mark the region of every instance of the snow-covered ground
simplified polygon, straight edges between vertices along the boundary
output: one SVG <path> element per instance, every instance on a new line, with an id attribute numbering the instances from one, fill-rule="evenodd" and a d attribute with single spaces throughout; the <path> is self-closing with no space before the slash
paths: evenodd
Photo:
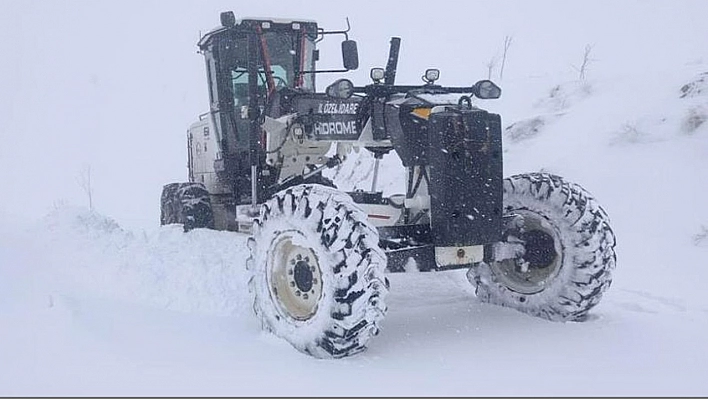
<path id="1" fill-rule="evenodd" d="M 515 2 L 471 3 L 491 18 L 487 33 L 501 45 L 504 34 L 514 34 L 500 100 L 477 103 L 501 114 L 505 123 L 505 174 L 544 170 L 574 180 L 594 194 L 610 216 L 617 239 L 618 260 L 613 285 L 585 323 L 553 323 L 477 302 L 463 272 L 390 275 L 389 311 L 380 333 L 362 355 L 335 361 L 313 359 L 294 350 L 287 343 L 261 331 L 252 313 L 245 278 L 246 238 L 236 233 L 197 230 L 184 234 L 178 226 L 157 227 L 160 184 L 184 178 L 183 135 L 190 119 L 207 106 L 200 58 L 192 52 L 197 30 L 212 28 L 219 12 L 236 5 L 185 3 L 164 11 L 164 22 L 128 12 L 142 6 L 146 16 L 161 16 L 160 2 L 121 7 L 113 3 L 67 3 L 60 9 L 51 2 L 6 3 L 22 24 L 2 13 L 1 51 L 18 57 L 0 59 L 0 100 L 1 165 L 6 174 L 0 208 L 0 395 L 269 395 L 305 396 L 378 395 L 539 395 L 708 395 L 708 295 L 705 288 L 708 277 L 708 116 L 708 30 L 697 22 L 708 10 L 704 2 L 620 2 L 574 3 L 538 1 L 532 10 Z M 424 39 L 401 20 L 385 27 L 355 8 L 350 9 L 364 68 L 385 58 L 387 37 L 403 35 L 402 81 L 412 82 L 430 59 L 443 70 L 443 84 L 453 84 L 471 73 L 486 78 L 483 61 L 495 53 L 484 52 L 469 69 L 435 47 L 429 59 L 415 44 Z M 369 186 L 368 155 L 362 152 L 336 173 L 344 188 Z M 96 212 L 87 210 L 75 176 L 84 162 L 93 165 Z M 383 188 L 391 193 L 403 190 L 400 161 L 390 154 L 384 158 Z M 568 65 L 580 63 L 585 40 L 596 43 L 597 57 L 583 82 Z M 136 24 L 124 38 L 133 48 L 123 48 L 115 35 L 100 31 L 102 24 L 117 28 L 112 12 Z M 425 37 L 470 34 L 470 27 L 437 21 Z M 118 53 L 107 60 L 91 58 L 80 37 Z M 311 17 L 336 25 L 344 17 L 318 8 Z M 296 2 L 278 15 L 309 16 L 299 8 L 310 2 Z M 247 4 L 245 15 L 272 14 L 272 9 Z M 429 13 L 458 20 L 445 3 Z M 465 41 L 449 40 L 443 48 L 450 51 Z M 421 11 L 403 11 L 413 24 Z M 631 32 L 621 31 L 622 20 L 636 25 Z M 149 37 L 153 33 L 165 47 L 163 52 Z M 100 46 L 93 49 L 100 55 L 113 54 Z M 131 115 L 136 103 L 145 109 Z"/>

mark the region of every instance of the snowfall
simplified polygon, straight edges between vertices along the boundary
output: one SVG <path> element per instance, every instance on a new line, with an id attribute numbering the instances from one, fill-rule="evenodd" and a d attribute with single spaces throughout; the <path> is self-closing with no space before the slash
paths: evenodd
<path id="1" fill-rule="evenodd" d="M 704 1 L 478 1 L 394 2 L 354 1 L 333 7 L 326 1 L 273 2 L 39 1 L 6 0 L 0 3 L 0 165 L 2 176 L 0 208 L 0 395 L 22 396 L 405 396 L 708 395 L 708 40 L 708 4 Z M 234 10 L 237 15 L 313 19 L 329 29 L 342 29 L 351 20 L 350 38 L 358 40 L 361 68 L 346 75 L 360 85 L 368 82 L 368 69 L 385 64 L 390 36 L 403 38 L 397 81 L 414 85 L 427 67 L 440 68 L 442 85 L 468 85 L 490 76 L 504 89 L 500 100 L 476 100 L 475 105 L 503 115 L 505 175 L 541 170 L 560 175 L 590 191 L 609 214 L 617 240 L 617 266 L 612 285 L 586 322 L 554 323 L 479 302 L 462 271 L 390 275 L 389 311 L 367 351 L 341 360 L 318 360 L 298 352 L 286 342 L 262 331 L 252 309 L 246 282 L 246 235 L 198 229 L 185 234 L 179 225 L 159 226 L 159 196 L 163 184 L 187 180 L 185 130 L 208 106 L 203 61 L 194 46 L 200 35 L 217 25 L 224 10 Z M 370 187 L 373 157 L 364 151 L 352 155 L 340 169 L 328 171 L 343 190 Z M 395 154 L 384 157 L 380 187 L 389 195 L 404 191 L 403 167 Z M 339 66 L 339 37 L 322 41 L 322 68 Z M 340 75 L 318 76 L 320 89 Z M 504 38 L 511 39 L 502 71 Z"/>

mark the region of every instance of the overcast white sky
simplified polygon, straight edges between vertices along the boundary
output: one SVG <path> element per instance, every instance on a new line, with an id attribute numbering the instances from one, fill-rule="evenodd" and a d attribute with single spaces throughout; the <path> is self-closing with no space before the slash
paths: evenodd
<path id="1" fill-rule="evenodd" d="M 159 223 L 159 193 L 164 183 L 186 179 L 185 131 L 196 116 L 208 109 L 203 63 L 194 46 L 200 34 L 219 24 L 219 11 L 232 10 L 239 16 L 297 17 L 318 20 L 323 28 L 342 29 L 348 16 L 352 24 L 351 37 L 359 42 L 360 70 L 348 76 L 364 84 L 371 66 L 384 66 L 390 36 L 403 37 L 398 81 L 415 84 L 426 67 L 440 67 L 442 85 L 468 84 L 486 76 L 486 62 L 500 53 L 505 35 L 514 36 L 502 85 L 506 91 L 513 90 L 513 82 L 538 76 L 558 76 L 559 81 L 572 79 L 586 44 L 594 45 L 591 76 L 659 71 L 673 66 L 708 60 L 708 1 L 684 1 L 390 1 L 249 1 L 0 1 L 0 168 L 3 178 L 0 213 L 20 218 L 38 218 L 57 202 L 86 203 L 77 180 L 83 165 L 92 165 L 95 207 L 126 225 L 147 227 Z M 331 39 L 322 50 L 323 62 L 338 63 L 339 39 Z"/>

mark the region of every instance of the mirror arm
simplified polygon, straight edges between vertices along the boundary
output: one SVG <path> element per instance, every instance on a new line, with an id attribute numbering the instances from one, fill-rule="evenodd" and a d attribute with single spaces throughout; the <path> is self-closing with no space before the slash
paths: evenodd
<path id="1" fill-rule="evenodd" d="M 326 35 L 341 34 L 345 36 L 345 40 L 349 40 L 348 36 L 348 32 L 349 32 L 351 28 L 350 23 L 348 17 L 346 17 L 347 30 L 331 31 L 326 31 L 323 29 L 319 28 L 318 31 L 318 37 L 315 42 L 317 43 L 324 39 L 325 34 Z"/>
<path id="2" fill-rule="evenodd" d="M 343 69 L 339 70 L 320 70 L 310 71 L 306 71 L 300 72 L 303 74 L 310 74 L 329 73 L 341 73 L 348 72 L 350 71 L 346 69 Z"/>

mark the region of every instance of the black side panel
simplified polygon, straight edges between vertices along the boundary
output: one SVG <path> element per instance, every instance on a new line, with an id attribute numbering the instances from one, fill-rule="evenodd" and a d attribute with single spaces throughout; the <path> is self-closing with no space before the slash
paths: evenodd
<path id="1" fill-rule="evenodd" d="M 386 117 L 384 110 L 386 106 L 384 100 L 376 99 L 371 102 L 371 111 L 372 133 L 374 140 L 384 140 L 389 138 L 390 131 L 387 128 Z M 391 119 L 391 117 L 388 118 L 395 124 L 398 122 L 398 115 L 396 111 Z M 400 131 L 400 124 L 396 125 L 389 129 Z"/>
<path id="2" fill-rule="evenodd" d="M 433 240 L 436 246 L 454 246 L 483 244 L 499 241 L 501 237 L 503 179 L 500 116 L 480 110 L 455 110 L 431 114 L 429 121 L 430 153 L 429 159 L 430 165 L 431 220 Z"/>
<path id="3" fill-rule="evenodd" d="M 387 205 L 388 201 L 383 198 L 382 192 L 371 192 L 361 190 L 357 191 L 348 192 L 346 193 L 352 198 L 355 203 L 364 204 L 376 204 Z"/>
<path id="4" fill-rule="evenodd" d="M 387 259 L 387 272 L 405 272 L 411 258 L 415 261 L 415 264 L 418 271 L 430 271 L 435 270 L 435 251 L 433 245 L 425 245 L 427 246 L 414 247 L 410 247 L 394 250 L 386 251 Z"/>
<path id="5" fill-rule="evenodd" d="M 386 105 L 385 112 L 385 126 L 398 155 L 405 167 L 419 166 L 427 164 L 429 146 L 428 137 L 428 126 L 421 118 L 413 117 L 409 113 L 420 103 L 413 99 L 409 99 L 404 101 L 391 102 Z"/>
<path id="6" fill-rule="evenodd" d="M 311 94 L 294 97 L 293 108 L 298 114 L 298 122 L 302 123 L 308 136 L 315 140 L 356 140 L 360 137 L 362 130 L 362 122 L 360 114 L 361 97 L 355 97 L 344 99 L 335 99 L 322 94 Z"/>

